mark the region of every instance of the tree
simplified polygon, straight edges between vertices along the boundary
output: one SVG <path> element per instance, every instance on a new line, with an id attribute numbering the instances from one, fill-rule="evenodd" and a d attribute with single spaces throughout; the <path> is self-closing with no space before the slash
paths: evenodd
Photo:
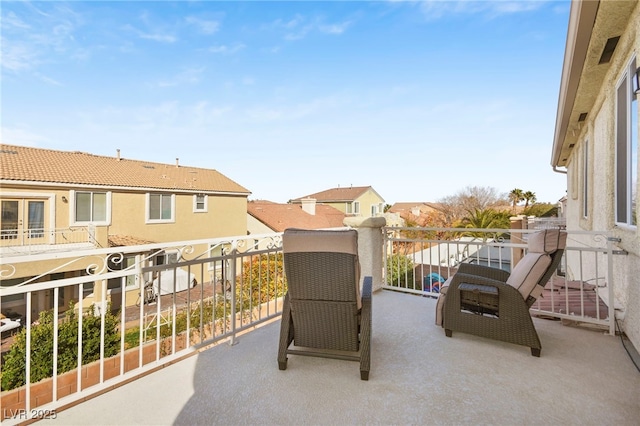
<path id="1" fill-rule="evenodd" d="M 504 196 L 500 195 L 496 189 L 491 187 L 480 187 L 475 186 L 471 187 L 467 187 L 454 195 L 443 198 L 439 201 L 440 207 L 444 216 L 444 221 L 447 226 L 453 226 L 457 222 L 467 215 L 477 210 L 484 210 L 488 208 L 495 208 L 506 202 Z"/>
<path id="2" fill-rule="evenodd" d="M 530 191 L 527 191 L 522 194 L 522 196 L 525 201 L 525 210 L 530 206 L 528 205 L 535 203 L 537 199 L 535 193 Z"/>
<path id="3" fill-rule="evenodd" d="M 492 209 L 479 210 L 478 209 L 463 218 L 457 226 L 459 228 L 465 228 L 496 229 L 494 228 L 506 229 L 510 228 L 510 221 L 508 212 L 498 212 Z M 485 238 L 486 234 L 482 232 L 465 232 L 465 234 L 476 237 Z"/>
<path id="4" fill-rule="evenodd" d="M 516 211 L 516 205 L 523 200 L 524 200 L 524 192 L 520 189 L 517 188 L 512 190 L 509 194 L 508 198 L 512 203 L 512 211 L 515 215 Z"/>

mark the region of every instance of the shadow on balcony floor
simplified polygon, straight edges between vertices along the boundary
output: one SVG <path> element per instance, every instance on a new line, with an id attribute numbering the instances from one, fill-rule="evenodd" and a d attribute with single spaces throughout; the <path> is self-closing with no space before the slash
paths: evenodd
<path id="1" fill-rule="evenodd" d="M 276 362 L 279 325 L 277 321 L 238 338 L 236 346 L 222 344 L 57 414 L 61 424 L 237 424 L 596 424 L 636 425 L 640 414 L 640 375 L 626 354 L 618 338 L 596 331 L 563 326 L 557 321 L 534 320 L 542 342 L 542 358 L 532 357 L 528 348 L 455 333 L 450 339 L 433 322 L 435 300 L 385 291 L 374 294 L 371 380 L 361 382 L 357 362 L 290 356 L 287 371 L 279 371 Z"/>

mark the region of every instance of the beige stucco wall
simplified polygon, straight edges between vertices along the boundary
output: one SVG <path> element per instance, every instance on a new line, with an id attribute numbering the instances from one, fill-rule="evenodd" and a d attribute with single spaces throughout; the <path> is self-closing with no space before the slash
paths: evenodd
<path id="1" fill-rule="evenodd" d="M 98 247 L 108 247 L 108 235 L 124 235 L 156 243 L 247 235 L 247 197 L 242 195 L 208 195 L 207 212 L 193 212 L 193 193 L 180 193 L 175 195 L 175 220 L 168 223 L 146 223 L 146 192 L 140 192 L 111 190 L 111 220 L 107 226 L 97 226 L 94 231 Z M 45 204 L 45 229 L 68 229 L 72 219 L 72 188 L 41 186 L 23 186 L 3 185 L 0 198 L 22 200 L 43 200 Z M 4 274 L 7 278 L 16 279 L 44 274 L 50 271 L 61 273 L 65 272 L 65 278 L 77 277 L 92 264 L 102 264 L 101 260 L 94 257 L 83 257 L 63 266 L 70 259 L 17 263 L 10 265 L 14 269 L 10 275 Z M 39 292 L 32 309 L 34 316 L 39 310 L 51 308 L 51 294 Z M 95 282 L 94 297 L 86 301 L 85 305 L 102 299 L 102 282 Z M 139 291 L 134 289 L 126 292 L 126 305 L 136 303 Z M 199 268 L 193 268 L 192 272 L 196 274 L 198 281 L 210 279 L 209 272 L 206 267 L 203 276 Z M 77 289 L 74 288 L 75 295 L 70 290 L 64 293 L 64 308 L 73 297 L 78 298 Z M 192 257 L 207 251 L 207 245 L 202 244 L 194 247 Z M 15 240 L 0 240 L 0 246 L 15 245 Z M 88 243 L 77 249 L 90 250 L 93 246 Z M 40 281 L 47 280 L 49 276 L 45 275 Z"/>
<path id="2" fill-rule="evenodd" d="M 620 239 L 615 248 L 626 251 L 628 255 L 617 255 L 613 257 L 613 278 L 616 301 L 624 310 L 618 315 L 622 320 L 623 329 L 636 348 L 640 348 L 640 256 L 640 232 L 638 227 L 619 226 L 615 224 L 615 160 L 616 86 L 628 62 L 635 53 L 637 62 L 640 66 L 640 7 L 636 7 L 626 29 L 621 37 L 604 81 L 600 88 L 580 88 L 580 90 L 599 90 L 596 101 L 580 131 L 579 143 L 575 147 L 569 160 L 567 179 L 568 198 L 566 214 L 568 228 L 576 230 L 603 231 L 611 231 L 615 237 Z M 594 262 L 584 262 L 578 266 L 578 259 L 569 262 L 568 269 L 575 274 L 580 269 L 588 276 L 595 276 Z M 583 171 L 586 166 L 588 176 L 589 188 L 587 198 L 589 205 L 587 218 L 583 217 L 582 206 L 583 200 Z M 588 237 L 573 236 L 569 244 L 592 244 Z M 584 165 L 584 149 L 589 149 L 589 163 Z M 598 275 L 603 275 L 602 267 L 606 267 L 606 258 Z"/>
<path id="3" fill-rule="evenodd" d="M 377 207 L 377 211 L 380 216 L 384 212 L 379 210 L 381 210 L 379 205 L 385 201 L 375 192 L 371 188 L 362 195 L 356 200 L 360 202 L 360 216 L 365 217 L 371 217 L 371 206 L 374 205 Z"/>
<path id="4" fill-rule="evenodd" d="M 246 196 L 208 196 L 208 212 L 193 212 L 193 194 L 177 194 L 175 198 L 175 221 L 168 223 L 146 223 L 146 197 L 145 193 L 115 192 L 112 195 L 112 218 L 109 233 L 113 235 L 128 235 L 155 242 L 177 241 L 239 235 L 246 235 L 246 218 L 247 200 Z"/>

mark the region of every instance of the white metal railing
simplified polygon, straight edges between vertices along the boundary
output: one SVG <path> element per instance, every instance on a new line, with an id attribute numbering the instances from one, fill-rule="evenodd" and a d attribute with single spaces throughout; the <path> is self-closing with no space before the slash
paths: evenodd
<path id="1" fill-rule="evenodd" d="M 237 333 L 281 315 L 281 299 L 286 289 L 282 264 L 281 233 L 240 237 L 78 251 L 71 253 L 42 253 L 30 256 L 3 257 L 0 273 L 4 285 L 0 289 L 0 305 L 4 314 L 8 305 L 13 315 L 21 317 L 24 328 L 15 336 L 3 336 L 3 417 L 8 424 L 21 421 L 45 410 L 53 410 L 189 354 L 204 346 L 227 339 L 232 343 Z M 57 267 L 35 277 L 23 280 L 13 278 L 28 262 L 49 262 L 54 260 L 59 263 Z M 24 403 L 17 407 L 6 404 L 12 392 L 22 392 Z M 70 306 L 54 303 L 70 295 L 74 296 Z M 51 370 L 49 379 L 40 373 L 43 368 Z M 68 334 L 76 335 L 74 342 L 70 347 Z M 154 297 L 144 298 L 145 290 L 150 290 Z M 42 357 L 47 343 L 51 352 Z M 70 360 L 68 355 L 75 352 L 80 355 Z M 89 364 L 82 362 L 83 358 L 96 360 Z M 50 397 L 41 395 L 47 386 Z M 21 374 L 15 374 L 15 368 L 24 368 Z M 49 403 L 42 405 L 36 402 L 48 399 Z"/>
<path id="2" fill-rule="evenodd" d="M 26 419 L 9 416 L 18 412 L 27 416 L 67 405 L 190 354 L 210 344 L 227 340 L 232 344 L 238 333 L 278 317 L 286 285 L 282 265 L 281 233 L 110 248 L 98 248 L 52 253 L 36 253 L 29 256 L 3 256 L 0 268 L 0 306 L 5 314 L 9 307 L 25 326 L 20 334 L 3 339 L 2 394 L 5 421 L 10 425 Z M 526 247 L 526 238 L 533 230 L 422 228 L 383 228 L 383 263 L 377 267 L 385 281 L 385 289 L 436 297 L 442 280 L 452 275 L 460 262 L 476 262 L 509 269 Z M 608 234 L 570 231 L 567 248 L 561 265 L 549 288 L 552 293 L 543 300 L 551 305 L 534 305 L 532 312 L 609 327 L 613 334 L 613 306 L 602 308 L 597 304 L 595 316 L 588 311 L 591 298 L 613 300 L 612 240 Z M 24 383 L 13 389 L 4 386 L 8 371 L 17 369 L 24 369 L 22 376 Z M 21 280 L 25 267 L 53 262 L 58 266 Z M 50 378 L 41 379 L 44 338 L 54 351 L 43 357 L 49 360 Z M 23 405 L 13 408 L 4 403 L 11 400 L 12 392 L 21 392 Z M 10 350 L 22 341 L 24 352 Z M 22 366 L 11 359 L 22 356 Z M 40 395 L 47 385 L 49 396 Z M 81 355 L 69 360 L 69 353 Z M 578 304 L 571 298 L 578 294 Z"/>
<path id="3" fill-rule="evenodd" d="M 48 229 L 45 228 L 37 229 L 26 229 L 22 230 L 14 229 L 3 229 L 0 233 L 0 250 L 3 255 L 26 254 L 51 250 L 65 246 L 95 245 L 95 227 L 72 227 L 68 228 Z"/>
<path id="4" fill-rule="evenodd" d="M 504 269 L 509 271 L 522 256 L 526 247 L 527 236 L 536 229 L 462 229 L 440 228 L 409 228 L 387 227 L 385 231 L 385 272 L 386 284 L 384 288 L 436 297 L 443 282 L 455 273 L 460 263 L 476 263 Z M 615 239 L 605 232 L 568 231 L 567 246 L 560 265 L 547 285 L 544 294 L 534 304 L 531 310 L 533 314 L 591 324 L 605 328 L 613 335 L 615 331 L 613 260 Z"/>

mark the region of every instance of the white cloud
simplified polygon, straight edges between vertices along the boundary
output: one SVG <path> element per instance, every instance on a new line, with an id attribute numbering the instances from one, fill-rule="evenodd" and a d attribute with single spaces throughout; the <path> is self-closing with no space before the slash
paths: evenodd
<path id="1" fill-rule="evenodd" d="M 2 17 L 2 23 L 4 31 L 10 30 L 11 28 L 24 29 L 29 29 L 32 27 L 23 21 L 11 11 L 9 11 L 6 16 Z"/>
<path id="2" fill-rule="evenodd" d="M 160 87 L 170 87 L 187 84 L 197 84 L 201 79 L 201 75 L 205 70 L 204 66 L 199 68 L 189 68 L 185 69 L 181 72 L 170 78 L 165 80 L 158 81 L 156 85 Z"/>
<path id="3" fill-rule="evenodd" d="M 246 47 L 243 43 L 236 43 L 232 45 L 219 45 L 213 46 L 208 49 L 209 52 L 219 54 L 233 54 L 238 52 L 242 50 Z"/>
<path id="4" fill-rule="evenodd" d="M 494 17 L 502 15 L 526 12 L 536 10 L 549 0 L 493 0 L 489 1 L 485 0 L 424 0 L 417 3 L 421 11 L 425 17 L 431 20 L 440 18 L 446 15 L 467 14 L 484 14 L 489 17 Z M 416 4 L 414 1 L 408 4 Z"/>
<path id="5" fill-rule="evenodd" d="M 185 17 L 185 22 L 189 25 L 191 25 L 197 28 L 199 32 L 209 35 L 214 33 L 219 30 L 220 24 L 218 21 L 211 20 L 207 20 L 192 16 Z"/>
<path id="6" fill-rule="evenodd" d="M 322 34 L 337 35 L 343 34 L 351 25 L 353 22 L 348 20 L 343 22 L 327 23 L 324 18 L 318 16 L 314 17 L 308 17 L 298 14 L 288 20 L 278 19 L 265 26 L 266 29 L 270 29 L 284 33 L 283 38 L 289 41 L 294 41 L 302 39 L 311 33 L 317 32 Z"/>
<path id="7" fill-rule="evenodd" d="M 161 42 L 166 43 L 173 43 L 178 40 L 174 35 L 169 34 L 153 33 L 146 33 L 141 31 L 137 31 L 139 37 L 145 39 Z"/>

